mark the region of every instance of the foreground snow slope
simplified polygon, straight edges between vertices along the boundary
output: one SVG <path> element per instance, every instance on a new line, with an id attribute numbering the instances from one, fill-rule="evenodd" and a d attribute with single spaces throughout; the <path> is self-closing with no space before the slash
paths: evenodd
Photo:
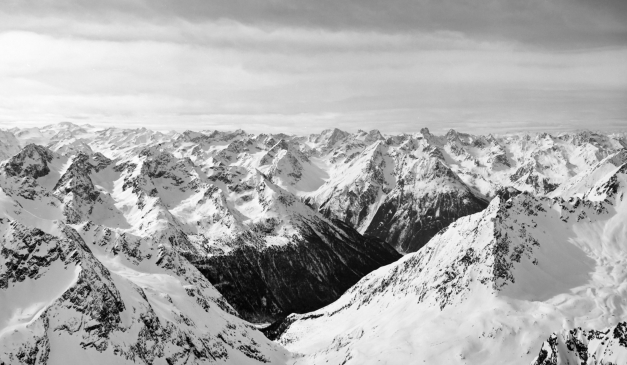
<path id="1" fill-rule="evenodd" d="M 291 316 L 267 331 L 289 350 L 298 354 L 294 362 L 300 364 L 352 364 L 375 363 L 399 364 L 416 363 L 443 364 L 509 364 L 532 363 L 546 337 L 557 330 L 579 327 L 590 329 L 608 328 L 627 318 L 627 217 L 627 163 L 616 167 L 584 193 L 584 198 L 544 198 L 525 193 L 507 199 L 495 198 L 485 211 L 458 220 L 436 236 L 422 249 L 368 275 L 331 305 L 312 313 Z"/>

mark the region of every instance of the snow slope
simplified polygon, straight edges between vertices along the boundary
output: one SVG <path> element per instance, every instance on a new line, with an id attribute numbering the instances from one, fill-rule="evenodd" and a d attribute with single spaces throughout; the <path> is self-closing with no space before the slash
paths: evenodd
<path id="1" fill-rule="evenodd" d="M 524 193 L 508 199 L 495 198 L 486 210 L 458 220 L 436 236 L 422 249 L 368 275 L 331 305 L 311 313 L 291 316 L 267 330 L 270 336 L 276 336 L 281 344 L 297 355 L 293 362 L 299 364 L 333 363 L 338 364 L 385 363 L 508 364 L 531 363 L 546 338 L 553 332 L 578 327 L 591 329 L 611 327 L 626 319 L 627 215 L 627 164 L 622 164 L 593 186 L 584 200 L 575 197 L 568 200 L 543 198 Z"/>

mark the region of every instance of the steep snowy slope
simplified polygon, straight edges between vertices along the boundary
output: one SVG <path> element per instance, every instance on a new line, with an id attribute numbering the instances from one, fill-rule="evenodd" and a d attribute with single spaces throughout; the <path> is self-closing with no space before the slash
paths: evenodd
<path id="1" fill-rule="evenodd" d="M 317 190 L 324 182 L 323 178 L 327 176 L 325 171 L 312 162 L 308 156 L 300 150 L 296 144 L 290 143 L 283 139 L 281 139 L 267 151 L 259 161 L 259 170 L 266 174 L 274 183 L 295 194 L 304 193 Z"/>
<path id="2" fill-rule="evenodd" d="M 44 147 L 31 144 L 4 164 L 0 177 L 0 185 L 9 196 L 40 217 L 70 224 L 94 224 L 116 232 L 119 238 L 113 250 L 127 249 L 132 253 L 139 247 L 172 246 L 175 251 L 193 261 L 246 319 L 258 321 L 274 320 L 292 312 L 305 312 L 319 308 L 335 300 L 349 287 L 371 271 L 400 257 L 392 248 L 380 240 L 365 238 L 349 226 L 326 219 L 301 202 L 296 196 L 271 181 L 278 176 L 285 182 L 280 161 L 288 151 L 306 164 L 307 158 L 298 150 L 290 151 L 285 142 L 278 141 L 269 152 L 256 152 L 255 158 L 267 157 L 273 177 L 243 166 L 217 166 L 205 171 L 188 157 L 177 157 L 162 143 L 144 147 L 131 147 L 117 151 L 118 159 L 112 160 L 99 153 L 62 156 Z M 243 156 L 222 154 L 223 158 L 237 156 L 238 160 L 248 161 Z M 233 146 L 242 139 L 237 139 L 226 146 Z"/>
<path id="3" fill-rule="evenodd" d="M 389 193 L 377 209 L 365 231 L 365 235 L 377 237 L 395 245 L 399 252 L 415 252 L 423 246 L 439 231 L 461 217 L 481 211 L 488 205 L 488 200 L 473 191 L 438 158 L 418 158 L 404 157 L 405 161 L 399 162 L 398 183 Z"/>
<path id="4" fill-rule="evenodd" d="M 367 273 L 400 257 L 390 246 L 381 241 L 365 238 L 352 228 L 338 221 L 333 222 L 323 217 L 296 199 L 293 195 L 271 182 L 268 177 L 257 172 L 252 178 L 246 181 L 240 193 L 246 197 L 242 205 L 234 207 L 250 218 L 240 221 L 243 228 L 229 239 L 223 239 L 219 246 L 215 244 L 208 246 L 222 248 L 207 257 L 198 257 L 194 262 L 244 318 L 256 321 L 272 321 L 294 312 L 300 313 L 319 308 L 331 302 Z"/>
<path id="5" fill-rule="evenodd" d="M 355 227 L 362 232 L 367 228 L 371 221 L 372 215 L 386 195 L 396 184 L 394 173 L 395 162 L 388 153 L 389 147 L 381 141 L 377 141 L 368 147 L 359 142 L 358 147 L 350 144 L 343 145 L 340 150 L 348 148 L 348 153 L 333 151 L 331 159 L 338 165 L 329 180 L 315 192 L 311 194 L 307 202 L 312 205 L 317 206 L 322 213 L 329 217 L 335 217 Z M 339 156 L 345 156 L 340 161 Z"/>
<path id="6" fill-rule="evenodd" d="M 331 178 L 319 189 L 308 195 L 307 203 L 316 207 L 328 217 L 335 217 L 355 227 L 366 235 L 382 239 L 392 245 L 400 252 L 414 252 L 424 245 L 432 236 L 458 218 L 485 209 L 488 201 L 479 193 L 470 189 L 446 164 L 442 151 L 430 143 L 430 139 L 423 136 L 401 136 L 384 140 L 378 131 L 372 131 L 366 135 L 359 134 L 327 154 L 336 166 L 331 173 Z M 423 133 L 430 137 L 427 130 Z"/>
<path id="7" fill-rule="evenodd" d="M 2 248 L 0 255 L 0 362 L 8 364 L 196 364 L 211 363 L 234 364 L 284 363 L 288 355 L 281 348 L 271 343 L 259 332 L 236 316 L 235 312 L 209 282 L 171 246 L 165 243 L 154 246 L 139 244 L 120 232 L 89 223 L 74 226 L 38 217 L 0 191 Z"/>
<path id="8" fill-rule="evenodd" d="M 269 336 L 278 336 L 279 342 L 298 355 L 294 362 L 300 364 L 335 363 L 340 364 L 384 363 L 509 364 L 532 363 L 546 337 L 558 330 L 579 327 L 591 329 L 612 327 L 627 319 L 625 298 L 627 294 L 627 195 L 627 164 L 623 164 L 595 184 L 586 195 L 586 200 L 575 198 L 567 200 L 536 197 L 524 192 L 507 200 L 495 198 L 485 211 L 458 220 L 436 236 L 422 249 L 368 275 L 331 305 L 309 314 L 293 315 L 267 329 Z"/>
<path id="9" fill-rule="evenodd" d="M 550 194 L 550 196 L 567 198 L 574 197 L 584 197 L 591 192 L 592 188 L 601 181 L 605 181 L 611 176 L 615 174 L 616 169 L 627 162 L 627 149 L 622 149 L 617 152 L 610 155 L 588 169 L 572 178 Z"/>

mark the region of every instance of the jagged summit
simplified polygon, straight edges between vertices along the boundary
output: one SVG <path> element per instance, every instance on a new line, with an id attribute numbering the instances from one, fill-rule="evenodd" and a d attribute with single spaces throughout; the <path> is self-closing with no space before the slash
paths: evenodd
<path id="1" fill-rule="evenodd" d="M 612 328 L 604 330 L 585 330 L 580 327 L 569 330 L 565 329 L 558 333 L 554 333 L 543 343 L 538 355 L 530 365 L 583 364 L 622 364 L 627 362 L 627 322 L 620 322 Z"/>
<path id="2" fill-rule="evenodd" d="M 54 157 L 52 151 L 42 146 L 34 144 L 28 144 L 21 151 L 10 159 L 4 167 L 5 170 L 8 175 L 14 177 L 27 177 L 38 178 L 47 175 L 50 171 L 48 164 L 51 163 Z"/>

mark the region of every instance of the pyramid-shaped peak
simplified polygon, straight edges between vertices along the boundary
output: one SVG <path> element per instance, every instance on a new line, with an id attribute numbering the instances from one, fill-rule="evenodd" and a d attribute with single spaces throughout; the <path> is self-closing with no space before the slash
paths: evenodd
<path id="1" fill-rule="evenodd" d="M 385 139 L 384 137 L 379 130 L 375 129 L 373 129 L 367 133 L 367 135 L 365 139 L 366 142 L 372 142 Z"/>
<path id="2" fill-rule="evenodd" d="M 9 176 L 19 176 L 24 177 L 31 176 L 35 178 L 47 175 L 50 171 L 48 164 L 54 159 L 54 153 L 47 148 L 40 145 L 32 144 L 28 144 L 16 155 L 11 158 L 5 166 L 5 170 Z"/>
<path id="3" fill-rule="evenodd" d="M 336 128 L 332 129 L 326 129 L 316 138 L 315 143 L 324 143 L 327 148 L 331 148 L 338 142 L 344 139 L 350 135 L 349 133 Z"/>

